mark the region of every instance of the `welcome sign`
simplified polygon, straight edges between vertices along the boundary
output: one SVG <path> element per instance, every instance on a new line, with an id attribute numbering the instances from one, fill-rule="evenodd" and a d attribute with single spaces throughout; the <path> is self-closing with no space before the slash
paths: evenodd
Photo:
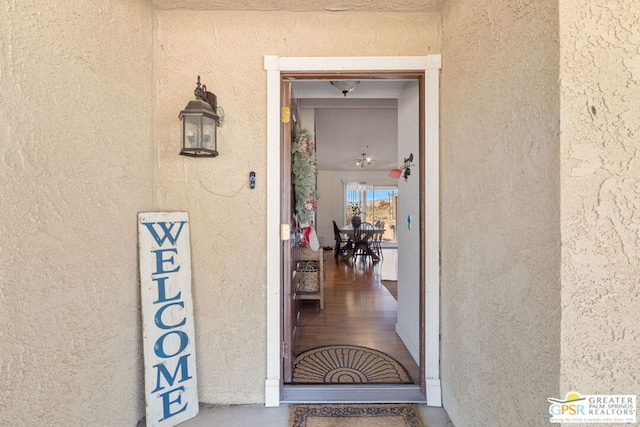
<path id="1" fill-rule="evenodd" d="M 196 369 L 196 355 L 194 337 L 193 304 L 191 293 L 191 271 L 189 221 L 187 212 L 147 212 L 138 214 L 138 229 L 143 338 L 145 380 L 146 426 L 174 426 L 197 415 L 199 410 L 198 401 Z"/>

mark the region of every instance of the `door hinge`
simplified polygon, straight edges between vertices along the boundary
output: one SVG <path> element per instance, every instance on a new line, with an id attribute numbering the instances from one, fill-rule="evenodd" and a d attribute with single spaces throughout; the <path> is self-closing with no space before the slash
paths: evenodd
<path id="1" fill-rule="evenodd" d="M 289 107 L 282 107 L 281 110 L 281 120 L 283 124 L 287 124 L 290 122 L 291 116 L 291 111 Z"/>
<path id="2" fill-rule="evenodd" d="M 283 340 L 281 347 L 281 357 L 286 359 L 287 357 L 288 359 L 288 346 Z"/>
<path id="3" fill-rule="evenodd" d="M 290 240 L 291 234 L 290 224 L 281 224 L 280 227 L 280 238 L 283 242 L 284 241 Z"/>

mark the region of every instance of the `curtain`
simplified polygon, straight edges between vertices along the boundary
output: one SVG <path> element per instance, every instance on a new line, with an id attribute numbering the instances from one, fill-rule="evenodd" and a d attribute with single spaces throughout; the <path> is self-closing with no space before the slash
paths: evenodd
<path id="1" fill-rule="evenodd" d="M 362 218 L 366 218 L 366 191 L 367 187 L 366 182 L 345 182 L 345 219 L 345 223 L 349 222 L 353 216 L 358 216 Z"/>

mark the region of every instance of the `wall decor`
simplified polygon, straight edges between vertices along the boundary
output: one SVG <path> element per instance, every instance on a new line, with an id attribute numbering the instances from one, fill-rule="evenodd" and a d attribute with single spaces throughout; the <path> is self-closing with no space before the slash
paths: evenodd
<path id="1" fill-rule="evenodd" d="M 299 226 L 308 226 L 313 222 L 316 209 L 317 195 L 316 184 L 317 168 L 315 144 L 309 131 L 305 129 L 296 129 L 292 143 L 292 178 L 295 206 L 295 215 Z"/>
<path id="2" fill-rule="evenodd" d="M 140 287 L 141 293 L 146 415 L 146 427 L 172 427 L 197 415 L 199 410 L 196 368 L 196 356 L 193 305 L 191 290 L 191 262 L 188 212 L 144 212 L 138 214 L 138 230 Z"/>

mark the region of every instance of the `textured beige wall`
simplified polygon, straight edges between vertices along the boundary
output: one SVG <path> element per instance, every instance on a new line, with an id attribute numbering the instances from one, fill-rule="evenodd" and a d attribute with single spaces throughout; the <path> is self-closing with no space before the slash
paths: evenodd
<path id="1" fill-rule="evenodd" d="M 357 0 L 244 0 L 240 3 L 236 0 L 152 0 L 152 4 L 159 9 L 228 10 L 290 11 L 303 12 L 323 11 L 328 12 L 351 12 L 355 11 L 364 12 L 435 12 L 444 0 L 369 0 L 365 2 Z"/>
<path id="2" fill-rule="evenodd" d="M 560 64 L 562 117 L 561 160 L 562 192 L 562 359 L 561 394 L 573 390 L 586 394 L 640 394 L 640 365 L 637 360 L 640 349 L 640 232 L 640 101 L 640 2 L 626 0 L 572 0 L 560 2 L 561 54 Z"/>
<path id="3" fill-rule="evenodd" d="M 155 138 L 157 146 L 157 195 L 160 208 L 186 210 L 191 214 L 193 280 L 197 338 L 200 399 L 207 402 L 243 403 L 264 401 L 264 383 L 266 375 L 266 267 L 265 263 L 266 191 L 266 73 L 263 68 L 263 55 L 298 56 L 360 56 L 423 55 L 439 51 L 439 15 L 426 13 L 399 14 L 327 13 L 157 11 L 155 15 L 154 69 L 156 89 L 155 118 Z M 219 157 L 212 159 L 196 159 L 179 156 L 179 112 L 192 97 L 196 77 L 198 73 L 226 111 L 227 118 L 219 133 Z M 246 184 L 250 170 L 257 172 L 256 190 L 249 190 Z"/>
<path id="4" fill-rule="evenodd" d="M 0 425 L 22 426 L 135 425 L 143 413 L 142 397 L 136 235 L 136 212 L 153 207 L 153 151 L 151 141 L 152 88 L 151 75 L 152 14 L 150 8 L 139 1 L 95 2 L 89 1 L 67 2 L 45 0 L 0 2 L 0 214 L 0 313 L 3 323 L 0 332 Z"/>
<path id="5" fill-rule="evenodd" d="M 444 406 L 457 426 L 523 426 L 548 425 L 548 397 L 558 394 L 560 347 L 559 184 L 559 148 L 558 41 L 557 2 L 533 0 L 446 1 L 443 10 L 443 67 L 441 84 L 442 270 L 441 293 L 442 345 L 441 372 Z"/>

